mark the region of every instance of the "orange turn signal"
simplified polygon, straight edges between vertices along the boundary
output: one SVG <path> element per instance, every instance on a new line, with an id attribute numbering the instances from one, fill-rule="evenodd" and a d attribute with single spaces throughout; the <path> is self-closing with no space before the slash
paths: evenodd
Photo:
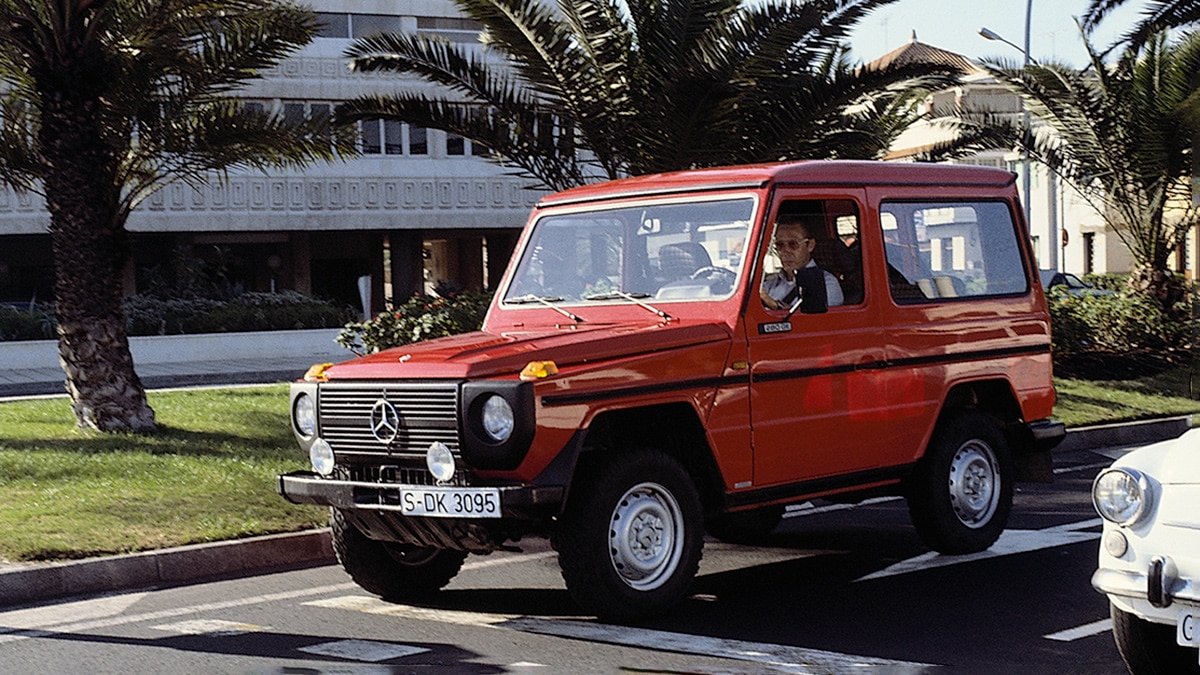
<path id="1" fill-rule="evenodd" d="M 333 363 L 313 364 L 305 373 L 303 379 L 308 382 L 324 382 L 328 379 L 325 375 L 326 370 L 333 366 Z"/>
<path id="2" fill-rule="evenodd" d="M 530 361 L 523 369 L 520 374 L 521 381 L 530 381 L 539 379 L 543 379 L 549 376 L 557 374 L 558 370 L 556 364 L 552 361 Z"/>

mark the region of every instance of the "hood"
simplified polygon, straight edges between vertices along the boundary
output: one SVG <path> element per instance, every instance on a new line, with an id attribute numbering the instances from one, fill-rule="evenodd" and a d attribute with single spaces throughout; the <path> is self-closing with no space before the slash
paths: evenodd
<path id="1" fill-rule="evenodd" d="M 1161 483 L 1166 484 L 1181 484 L 1200 485 L 1200 428 L 1189 430 L 1178 438 L 1149 445 L 1126 454 L 1115 462 L 1112 466 L 1136 468 L 1148 474 Z"/>
<path id="2" fill-rule="evenodd" d="M 480 331 L 398 347 L 338 364 L 326 370 L 324 375 L 331 380 L 350 379 L 404 379 L 419 378 L 464 379 L 517 375 L 529 361 L 554 361 L 559 368 L 580 364 L 726 340 L 731 337 L 728 326 L 718 322 L 704 323 L 673 321 L 646 325 L 613 324 L 582 327 L 571 326 L 495 334 Z"/>

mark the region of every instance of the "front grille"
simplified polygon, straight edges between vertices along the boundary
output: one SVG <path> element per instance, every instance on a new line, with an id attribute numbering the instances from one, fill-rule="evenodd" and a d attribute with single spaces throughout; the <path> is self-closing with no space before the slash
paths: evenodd
<path id="1" fill-rule="evenodd" d="M 400 460 L 412 460 L 420 463 L 398 462 L 410 466 L 423 466 L 427 449 L 434 442 L 442 442 L 458 457 L 460 448 L 457 417 L 458 401 L 458 386 L 456 382 L 389 382 L 379 383 L 349 383 L 329 382 L 322 384 L 319 391 L 318 412 L 321 435 L 330 444 L 340 461 L 396 463 Z M 371 410 L 379 400 L 385 398 L 395 407 L 400 416 L 399 430 L 395 438 L 387 446 L 377 439 L 371 429 Z"/>

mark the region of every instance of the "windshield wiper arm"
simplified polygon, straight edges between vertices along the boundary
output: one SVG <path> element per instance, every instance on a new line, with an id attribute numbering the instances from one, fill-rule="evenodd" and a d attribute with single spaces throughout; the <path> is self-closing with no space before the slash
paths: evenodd
<path id="1" fill-rule="evenodd" d="M 662 310 L 642 301 L 643 298 L 651 297 L 647 293 L 628 293 L 620 290 L 592 295 L 584 296 L 584 300 L 595 301 L 614 299 L 620 298 L 633 303 L 655 314 L 666 321 L 670 321 L 672 317 Z"/>
<path id="2" fill-rule="evenodd" d="M 585 322 L 583 318 L 555 305 L 556 302 L 561 302 L 565 299 L 561 297 L 545 297 L 532 294 L 529 294 L 509 299 L 504 302 L 514 304 L 521 304 L 538 303 L 548 307 L 568 318 L 578 323 Z"/>

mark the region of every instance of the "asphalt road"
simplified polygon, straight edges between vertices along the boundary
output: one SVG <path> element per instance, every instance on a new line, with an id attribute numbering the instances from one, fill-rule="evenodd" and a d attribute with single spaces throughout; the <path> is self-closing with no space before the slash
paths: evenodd
<path id="1" fill-rule="evenodd" d="M 792 511 L 763 547 L 746 547 L 708 541 L 693 595 L 670 615 L 631 626 L 607 625 L 579 615 L 562 585 L 554 555 L 542 540 L 527 542 L 523 552 L 469 558 L 463 571 L 433 603 L 420 606 L 388 605 L 362 591 L 332 566 L 68 601 L 0 613 L 0 670 L 7 672 L 68 673 L 511 673 L 850 673 L 877 672 L 1113 674 L 1125 672 L 1108 631 L 1107 601 L 1090 588 L 1100 528 L 1088 498 L 1091 479 L 1112 458 L 1080 449 L 1056 455 L 1056 484 L 1021 486 L 1007 533 L 988 553 L 947 558 L 928 553 L 911 528 L 903 501 L 881 500 L 852 507 L 821 503 Z"/>

